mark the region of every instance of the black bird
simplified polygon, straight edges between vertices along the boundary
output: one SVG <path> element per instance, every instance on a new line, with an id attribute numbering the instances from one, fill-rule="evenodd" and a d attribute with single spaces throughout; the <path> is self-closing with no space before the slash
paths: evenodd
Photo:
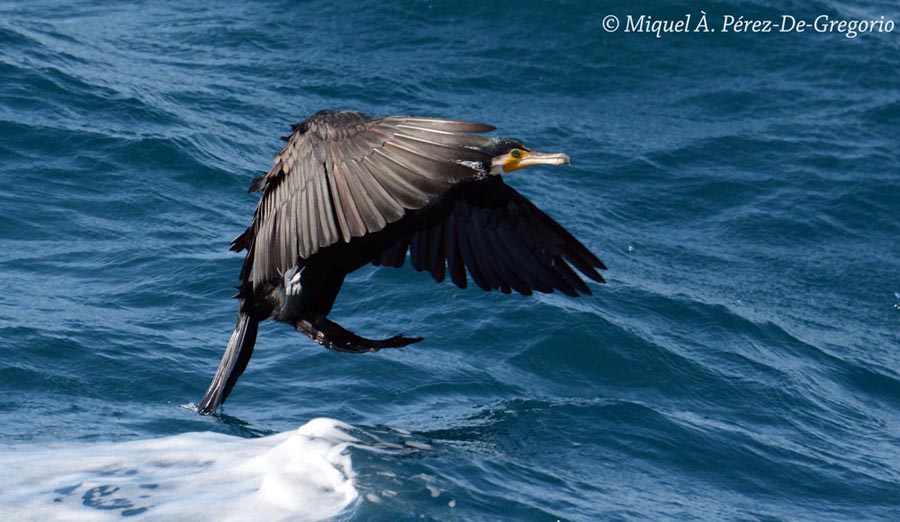
<path id="1" fill-rule="evenodd" d="M 467 286 L 466 272 L 481 289 L 523 293 L 561 291 L 572 296 L 592 293 L 570 265 L 597 282 L 605 282 L 596 269 L 606 269 L 601 261 L 560 225 L 502 180 L 501 174 L 536 165 L 570 164 L 568 155 L 539 153 L 514 140 L 478 135 L 495 130 L 491 125 L 463 121 L 408 117 L 371 118 L 356 111 L 321 111 L 295 126 L 267 175 L 253 180 L 250 190 L 263 193 L 250 227 L 232 242 L 232 251 L 248 250 L 240 275 L 238 321 L 212 383 L 197 408 L 201 413 L 213 413 L 224 402 L 252 355 L 260 321 L 270 318 L 291 324 L 314 341 L 336 351 L 358 353 L 405 346 L 423 339 L 398 335 L 381 341 L 360 337 L 327 318 L 346 275 L 366 264 L 401 267 L 409 251 L 410 263 L 416 271 L 428 270 L 438 283 L 448 276 L 461 289 Z"/>

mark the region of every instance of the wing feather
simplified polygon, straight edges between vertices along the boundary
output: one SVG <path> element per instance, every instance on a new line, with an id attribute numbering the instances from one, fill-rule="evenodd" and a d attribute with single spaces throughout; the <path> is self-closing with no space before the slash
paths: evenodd
<path id="1" fill-rule="evenodd" d="M 334 165 L 331 170 L 335 173 L 334 178 L 337 183 L 337 190 L 344 213 L 344 217 L 348 225 L 349 235 L 345 236 L 343 240 L 348 241 L 353 237 L 359 237 L 365 234 L 365 223 L 358 208 L 357 203 L 353 196 L 350 186 L 352 182 L 345 171 L 345 165 L 343 163 Z"/>
<path id="2" fill-rule="evenodd" d="M 387 123 L 395 123 L 399 125 L 412 125 L 421 127 L 436 131 L 452 133 L 485 133 L 495 130 L 495 127 L 486 124 L 466 121 L 445 119 L 424 118 L 389 117 L 381 119 Z"/>
<path id="3" fill-rule="evenodd" d="M 461 288 L 467 288 L 467 282 L 464 262 L 461 255 L 456 234 L 456 219 L 448 219 L 444 222 L 445 228 L 444 240 L 447 263 L 447 267 L 450 273 L 451 281 Z"/>
<path id="4" fill-rule="evenodd" d="M 329 169 L 325 167 L 329 190 L 334 211 L 334 219 L 337 220 L 337 224 L 343 238 L 348 242 L 352 234 L 347 216 L 351 209 L 345 209 L 342 201 L 346 198 L 342 194 L 343 187 L 341 182 L 344 181 L 336 176 L 334 168 Z"/>
<path id="5" fill-rule="evenodd" d="M 353 200 L 356 204 L 366 229 L 359 235 L 364 235 L 366 231 L 371 232 L 376 232 L 382 229 L 386 224 L 386 220 L 379 210 L 371 195 L 367 191 L 363 180 L 366 176 L 361 179 L 356 171 L 350 169 L 347 164 L 342 164 L 341 170 L 347 181 Z"/>
<path id="6" fill-rule="evenodd" d="M 420 209 L 461 181 L 478 176 L 480 171 L 470 165 L 483 164 L 490 159 L 481 149 L 491 144 L 491 139 L 478 134 L 495 130 L 490 125 L 466 121 L 405 117 L 370 118 L 360 113 L 345 111 L 322 111 L 297 124 L 267 174 L 253 183 L 252 189 L 263 192 L 251 228 L 241 245 L 253 251 L 252 264 L 246 272 L 255 284 L 278 277 L 301 260 L 332 244 L 379 231 L 402 218 L 407 211 Z M 435 277 L 442 277 L 445 263 L 449 263 L 451 277 L 458 282 L 466 264 L 459 242 L 451 242 L 446 232 L 440 232 L 423 246 L 428 257 L 425 264 Z M 452 261 L 447 256 L 452 251 Z"/>
<path id="7" fill-rule="evenodd" d="M 372 156 L 373 162 L 380 163 L 383 170 L 391 170 L 408 181 L 418 191 L 422 194 L 439 194 L 448 188 L 449 184 L 440 179 L 435 177 L 431 177 L 424 173 L 420 173 L 415 167 L 410 165 L 398 154 L 390 154 L 381 149 L 375 149 Z"/>
<path id="8" fill-rule="evenodd" d="M 585 277 L 604 282 L 597 270 L 606 268 L 600 260 L 566 230 L 522 195 L 504 183 L 499 176 L 475 182 L 467 182 L 455 187 L 451 212 L 443 221 L 403 239 L 390 249 L 389 260 L 395 260 L 405 253 L 408 243 L 411 264 L 416 271 L 429 271 L 438 282 L 444 279 L 447 270 L 453 283 L 462 288 L 467 286 L 466 271 L 478 286 L 485 290 L 497 290 L 508 293 L 512 290 L 529 296 L 534 291 L 547 293 L 557 290 L 572 296 L 591 293 L 590 289 L 572 267 L 577 268 Z M 403 264 L 382 262 L 377 264 L 399 266 Z"/>
<path id="9" fill-rule="evenodd" d="M 449 161 L 477 161 L 483 158 L 483 153 L 477 149 L 458 146 L 451 146 L 447 144 L 443 144 L 427 138 L 413 136 L 406 134 L 398 133 L 394 135 L 397 144 L 402 145 L 425 154 L 430 157 L 437 157 Z"/>
<path id="10" fill-rule="evenodd" d="M 298 219 L 297 226 L 302 231 L 303 239 L 303 246 L 300 250 L 301 257 L 307 257 L 312 249 L 314 244 L 318 244 L 319 229 L 316 210 L 317 204 L 315 190 L 315 178 L 310 179 L 305 191 L 306 198 L 305 205 L 299 197 L 294 199 L 296 205 L 302 205 L 303 209 L 297 209 L 295 215 L 305 216 L 305 220 L 301 223 Z M 306 225 L 301 227 L 304 223 Z"/>
<path id="11" fill-rule="evenodd" d="M 451 215 L 451 219 L 455 217 L 457 235 L 457 240 L 464 263 L 469 273 L 476 284 L 485 291 L 491 290 L 491 286 L 484 275 L 475 255 L 474 255 L 469 236 L 472 232 L 471 227 L 467 226 L 465 214 L 469 213 L 463 208 L 460 212 L 455 212 Z"/>
<path id="12" fill-rule="evenodd" d="M 366 167 L 383 187 L 392 195 L 401 206 L 407 209 L 414 209 L 423 207 L 428 201 L 428 197 L 406 178 L 390 169 L 383 167 L 379 162 L 375 162 L 371 157 L 365 157 L 362 162 Z"/>
<path id="13" fill-rule="evenodd" d="M 347 165 L 349 171 L 358 179 L 365 194 L 371 199 L 378 214 L 383 217 L 383 222 L 390 223 L 398 220 L 405 214 L 405 208 L 384 187 L 368 168 L 362 162 L 356 161 L 351 161 Z M 384 226 L 383 223 L 378 229 Z"/>
<path id="14" fill-rule="evenodd" d="M 445 258 L 444 241 L 443 237 L 444 233 L 444 224 L 440 223 L 428 236 L 428 270 L 437 282 L 443 282 L 445 275 Z"/>

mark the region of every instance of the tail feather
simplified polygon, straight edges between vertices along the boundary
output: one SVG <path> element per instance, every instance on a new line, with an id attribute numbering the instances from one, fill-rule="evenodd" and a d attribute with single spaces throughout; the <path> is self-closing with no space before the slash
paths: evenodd
<path id="1" fill-rule="evenodd" d="M 212 415 L 227 398 L 236 382 L 245 369 L 252 355 L 258 330 L 258 321 L 242 311 L 238 313 L 237 323 L 213 380 L 200 402 L 198 408 L 198 412 Z"/>

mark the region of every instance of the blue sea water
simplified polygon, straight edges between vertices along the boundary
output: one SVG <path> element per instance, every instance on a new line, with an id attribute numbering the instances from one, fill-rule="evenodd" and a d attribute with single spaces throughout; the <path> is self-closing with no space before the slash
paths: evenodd
<path id="1" fill-rule="evenodd" d="M 721 29 L 725 14 L 752 19 L 900 19 L 897 2 L 674 2 L 405 2 L 63 2 L 0 2 L 0 514 L 4 520 L 206 519 L 365 520 L 755 520 L 759 521 L 900 520 L 900 29 L 848 38 L 841 33 L 625 33 L 626 14 L 673 21 L 706 13 L 711 27 Z M 609 266 L 606 285 L 590 283 L 594 296 L 509 296 L 439 284 L 411 269 L 364 268 L 347 279 L 331 317 L 370 338 L 404 332 L 427 340 L 402 350 L 356 355 L 329 352 L 282 324 L 263 323 L 254 357 L 220 417 L 200 416 L 183 406 L 198 401 L 211 378 L 233 327 L 240 256 L 227 245 L 250 221 L 257 196 L 246 193 L 251 178 L 268 169 L 290 125 L 323 108 L 352 108 L 373 115 L 411 114 L 483 121 L 539 150 L 567 152 L 573 166 L 519 171 L 506 180 L 575 234 Z M 612 13 L 624 22 L 615 32 L 604 31 L 603 18 Z"/>

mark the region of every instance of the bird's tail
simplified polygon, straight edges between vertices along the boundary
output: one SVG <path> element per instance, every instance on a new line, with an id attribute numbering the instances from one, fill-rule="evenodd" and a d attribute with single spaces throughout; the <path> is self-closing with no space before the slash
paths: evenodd
<path id="1" fill-rule="evenodd" d="M 213 414 L 229 395 L 234 385 L 245 369 L 252 355 L 256 339 L 259 321 L 243 312 L 243 302 L 238 314 L 236 327 L 230 339 L 214 378 L 199 404 L 198 411 L 204 414 Z"/>

